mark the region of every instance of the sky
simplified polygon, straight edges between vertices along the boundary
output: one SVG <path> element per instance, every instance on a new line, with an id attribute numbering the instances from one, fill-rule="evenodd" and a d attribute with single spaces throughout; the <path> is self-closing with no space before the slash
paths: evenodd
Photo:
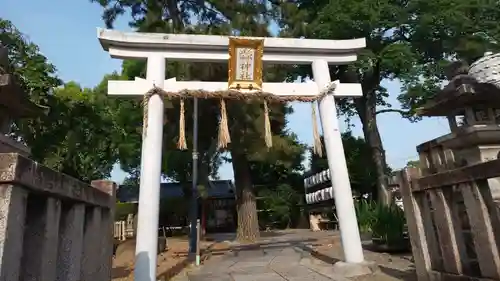
<path id="1" fill-rule="evenodd" d="M 85 87 L 93 87 L 99 83 L 105 74 L 120 70 L 121 60 L 112 59 L 101 47 L 97 39 L 97 27 L 105 27 L 101 17 L 102 11 L 100 6 L 87 0 L 51 0 L 50 5 L 44 1 L 20 0 L 1 0 L 0 18 L 9 20 L 33 42 L 39 46 L 43 54 L 57 67 L 59 76 L 65 81 L 74 81 Z M 397 113 L 387 113 L 378 116 L 378 124 L 387 158 L 388 164 L 395 169 L 404 167 L 408 160 L 417 160 L 416 146 L 421 143 L 432 139 L 449 132 L 447 121 L 443 118 L 434 117 L 425 119 L 417 123 L 413 123 L 401 118 Z M 289 128 L 297 134 L 302 142 L 312 145 L 311 113 L 309 104 L 293 103 L 294 112 L 289 118 Z M 389 101 L 395 108 L 400 108 L 396 98 L 400 93 L 400 85 L 394 81 L 384 81 L 383 85 L 388 88 L 390 94 Z M 233 179 L 233 174 L 231 166 L 226 164 L 219 171 L 220 179 Z M 117 19 L 114 28 L 123 31 L 130 31 L 127 17 Z M 114 181 L 121 182 L 127 175 L 116 166 L 111 176 Z M 362 136 L 362 130 L 359 119 L 355 118 L 352 123 L 354 124 L 353 135 Z M 341 128 L 346 129 L 344 120 L 340 120 Z"/>

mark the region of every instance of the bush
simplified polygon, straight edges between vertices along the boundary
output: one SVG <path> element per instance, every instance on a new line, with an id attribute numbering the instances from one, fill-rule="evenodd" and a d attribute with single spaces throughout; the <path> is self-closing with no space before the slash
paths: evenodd
<path id="1" fill-rule="evenodd" d="M 405 237 L 404 234 L 406 222 L 404 211 L 397 206 L 393 204 L 389 206 L 380 204 L 379 203 L 375 210 L 375 220 L 372 226 L 372 237 L 379 239 L 383 244 L 392 245 L 399 245 L 405 241 Z"/>
<path id="2" fill-rule="evenodd" d="M 379 204 L 373 201 L 360 200 L 355 203 L 355 207 L 358 221 L 359 229 L 361 233 L 371 233 L 374 240 L 378 240 L 379 243 L 389 245 L 398 245 L 406 240 L 404 234 L 406 222 L 404 211 L 394 204 L 388 206 L 383 204 Z"/>
<path id="3" fill-rule="evenodd" d="M 265 230 L 265 226 L 270 226 L 278 228 L 286 228 L 290 227 L 294 218 L 299 213 L 300 215 L 300 201 L 301 197 L 289 184 L 282 184 L 273 189 L 269 189 L 267 188 L 260 190 L 259 195 L 262 198 L 259 200 L 261 211 L 259 214 L 259 222 Z"/>
<path id="4" fill-rule="evenodd" d="M 115 221 L 127 220 L 126 219 L 128 214 L 135 214 L 136 212 L 136 205 L 138 204 L 130 203 L 125 203 L 117 202 L 115 206 Z"/>
<path id="5" fill-rule="evenodd" d="M 373 224 L 376 220 L 376 215 L 375 211 L 376 207 L 376 202 L 363 199 L 355 202 L 355 207 L 360 233 L 371 233 Z"/>

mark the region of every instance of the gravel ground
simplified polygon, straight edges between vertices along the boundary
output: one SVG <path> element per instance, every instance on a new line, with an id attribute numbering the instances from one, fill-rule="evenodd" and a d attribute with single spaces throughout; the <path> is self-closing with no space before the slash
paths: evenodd
<path id="1" fill-rule="evenodd" d="M 159 255 L 158 260 L 157 275 L 162 277 L 161 279 L 167 280 L 188 266 L 187 258 L 187 254 L 189 246 L 186 238 L 168 238 L 168 251 Z M 135 257 L 135 240 L 129 240 L 119 245 L 116 255 L 113 261 L 112 281 L 127 281 L 134 280 L 133 276 L 133 272 Z M 212 249 L 216 249 L 222 247 L 228 247 L 219 245 L 221 243 L 207 242 L 202 242 L 202 248 L 210 247 Z"/>
<path id="2" fill-rule="evenodd" d="M 401 254 L 391 254 L 365 250 L 365 259 L 376 263 L 381 270 L 371 275 L 352 278 L 352 280 L 359 281 L 395 281 L 399 280 L 408 281 L 417 281 L 414 271 L 411 253 Z M 314 256 L 325 262 L 333 263 L 337 260 L 343 260 L 343 254 L 340 241 L 340 237 L 335 233 L 319 232 L 313 232 L 301 230 L 288 230 L 286 234 L 282 237 L 271 238 L 267 237 L 262 239 L 273 241 L 293 237 L 312 240 L 308 243 L 315 251 Z M 158 275 L 167 277 L 159 280 L 168 280 L 176 274 L 180 272 L 184 273 L 191 271 L 185 262 L 187 257 L 188 243 L 186 239 L 170 238 L 168 240 L 169 250 L 165 253 L 160 254 L 158 258 Z M 127 241 L 119 246 L 116 257 L 113 264 L 113 281 L 120 281 L 133 280 L 133 273 L 135 246 L 135 241 Z M 224 235 L 222 239 L 218 239 L 217 241 L 203 242 L 202 248 L 210 248 L 208 256 L 212 263 L 227 254 L 235 245 L 230 241 L 226 241 Z"/>

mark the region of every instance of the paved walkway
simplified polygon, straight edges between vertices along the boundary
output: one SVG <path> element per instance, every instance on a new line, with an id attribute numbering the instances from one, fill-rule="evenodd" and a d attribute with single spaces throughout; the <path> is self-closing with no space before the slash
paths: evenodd
<path id="1" fill-rule="evenodd" d="M 257 244 L 248 246 L 238 245 L 234 245 L 231 251 L 220 256 L 214 253 L 215 256 L 210 259 L 200 268 L 190 272 L 183 279 L 187 281 L 280 281 L 302 281 L 309 280 L 313 281 L 346 280 L 337 276 L 332 272 L 332 265 L 316 259 L 307 250 L 307 246 L 315 241 L 308 235 L 308 240 L 301 238 L 300 234 L 294 233 L 279 236 L 264 240 Z M 331 233 L 321 235 L 335 235 Z"/>

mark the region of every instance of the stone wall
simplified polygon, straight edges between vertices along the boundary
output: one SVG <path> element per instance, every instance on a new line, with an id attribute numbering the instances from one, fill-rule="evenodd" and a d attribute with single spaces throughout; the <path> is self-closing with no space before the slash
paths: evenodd
<path id="1" fill-rule="evenodd" d="M 79 281 L 83 280 L 102 281 L 111 281 L 111 274 L 113 247 L 113 225 L 116 184 L 106 180 L 94 181 L 90 185 L 50 169 L 16 153 L 0 153 L 0 280 L 38 280 Z"/>

